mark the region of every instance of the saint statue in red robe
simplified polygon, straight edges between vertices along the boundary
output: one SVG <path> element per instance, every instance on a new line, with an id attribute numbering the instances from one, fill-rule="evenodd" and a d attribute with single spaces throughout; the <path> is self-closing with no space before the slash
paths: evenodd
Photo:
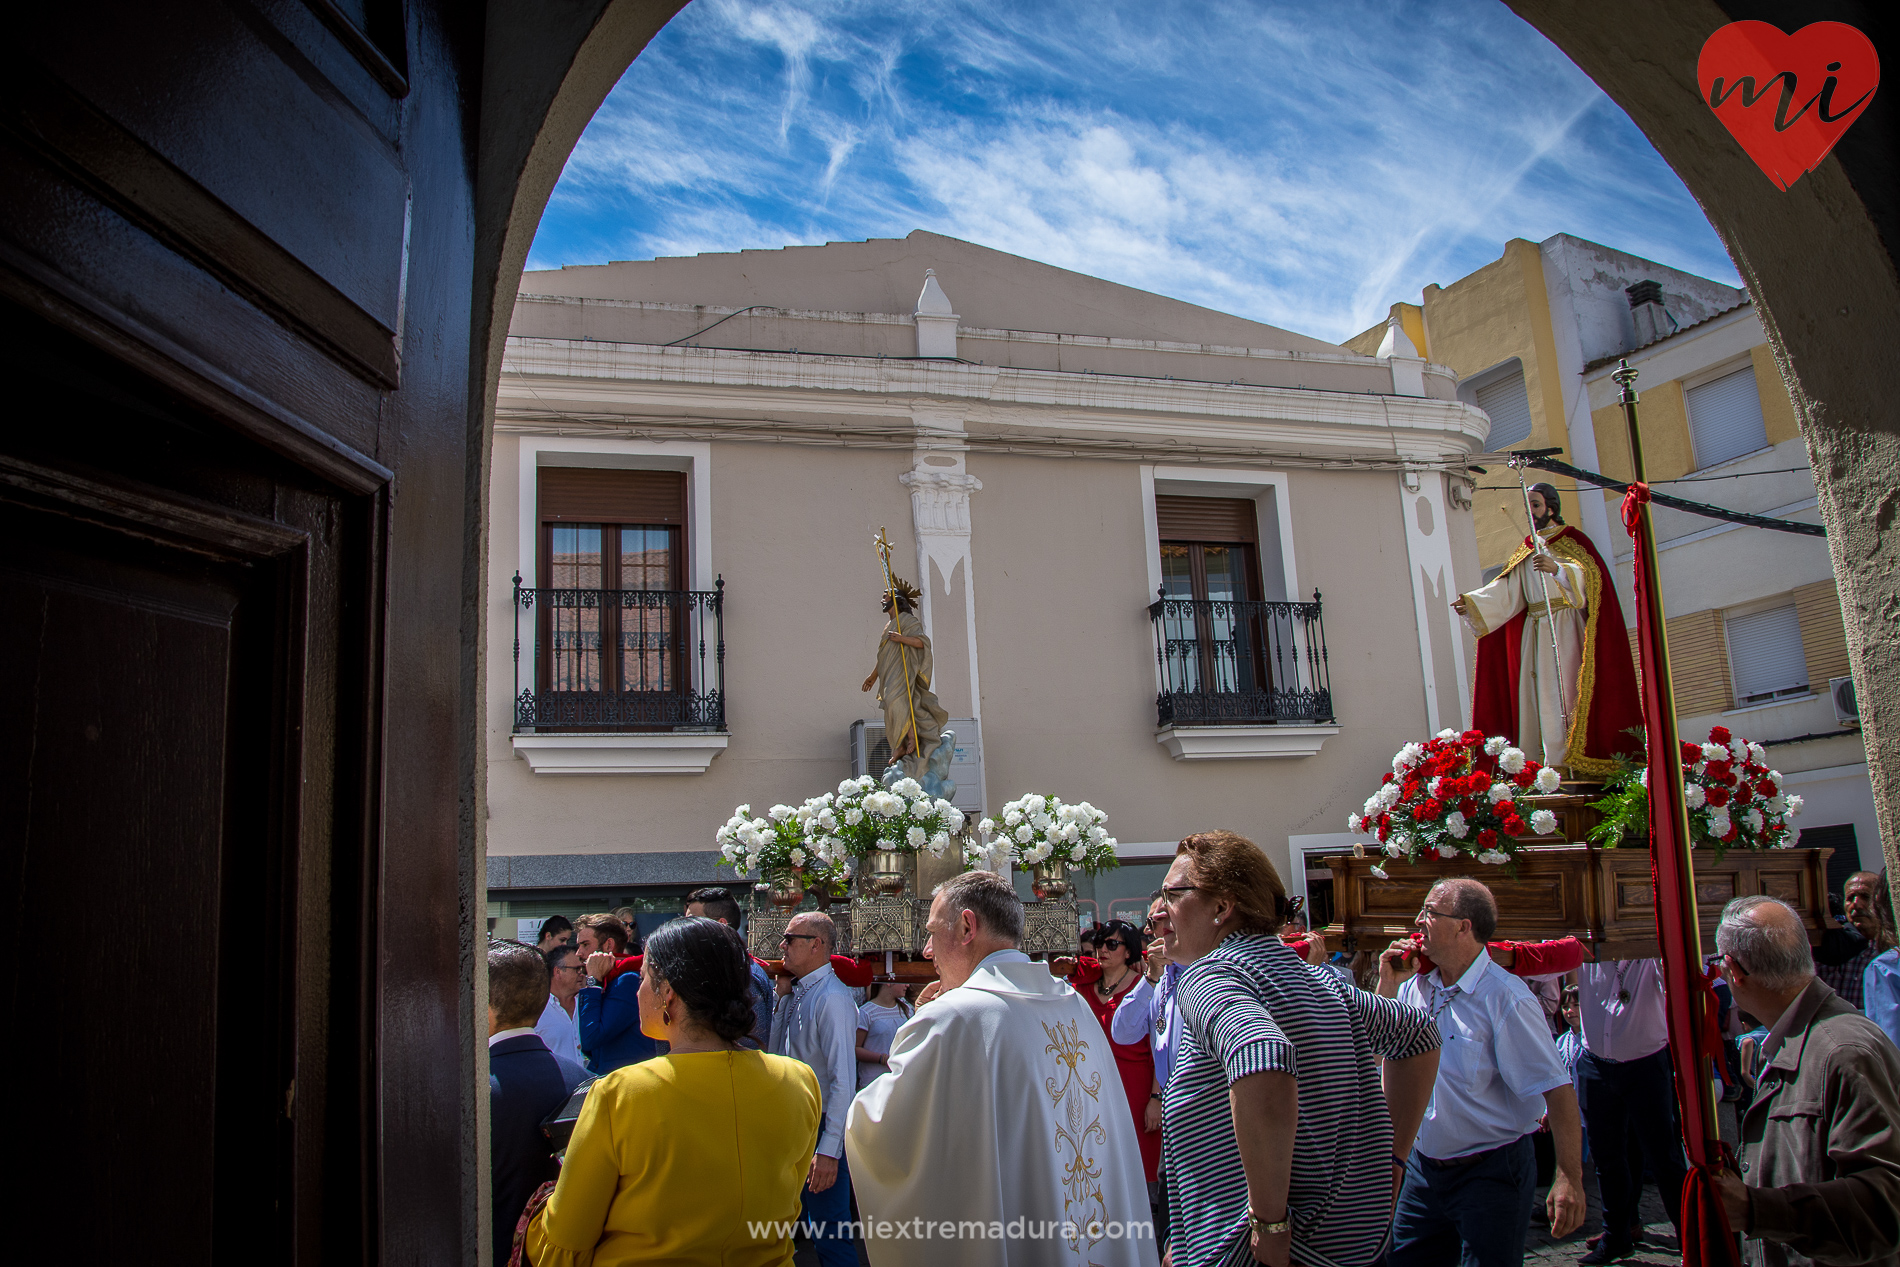
<path id="1" fill-rule="evenodd" d="M 1529 492 L 1535 529 L 1491 583 L 1459 598 L 1452 606 L 1479 634 L 1472 726 L 1488 735 L 1503 735 L 1528 753 L 1585 780 L 1615 773 L 1618 755 L 1640 763 L 1643 759 L 1642 714 L 1627 632 L 1611 572 L 1589 540 L 1578 528 L 1563 525 L 1556 489 L 1541 483 Z"/>

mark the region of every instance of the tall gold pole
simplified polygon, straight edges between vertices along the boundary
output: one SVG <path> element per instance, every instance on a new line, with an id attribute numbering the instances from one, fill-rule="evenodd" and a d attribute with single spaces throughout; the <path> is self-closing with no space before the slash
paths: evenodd
<path id="1" fill-rule="evenodd" d="M 899 637 L 903 636 L 896 584 L 890 561 L 891 547 L 885 529 L 881 526 L 875 539 L 875 546 L 883 564 L 887 585 L 887 600 L 889 604 L 892 626 Z M 910 734 L 913 748 L 921 759 L 921 743 L 916 727 L 913 692 L 906 645 L 899 641 L 900 661 L 904 671 L 905 689 L 911 729 Z"/>
<path id="2" fill-rule="evenodd" d="M 1713 1096 L 1711 1054 L 1699 1049 L 1707 1000 L 1694 981 L 1703 971 L 1696 889 L 1676 711 L 1674 703 L 1659 568 L 1649 504 L 1639 490 L 1646 491 L 1645 463 L 1633 384 L 1639 374 L 1623 360 L 1611 377 L 1619 385 L 1632 461 L 1632 489 L 1626 500 L 1625 519 L 1636 541 L 1639 632 L 1647 635 L 1647 660 L 1643 684 L 1649 762 L 1647 783 L 1659 948 L 1662 956 L 1669 1038 L 1681 1105 L 1686 1149 L 1693 1164 L 1708 1167 L 1719 1154 L 1716 1101 Z"/>

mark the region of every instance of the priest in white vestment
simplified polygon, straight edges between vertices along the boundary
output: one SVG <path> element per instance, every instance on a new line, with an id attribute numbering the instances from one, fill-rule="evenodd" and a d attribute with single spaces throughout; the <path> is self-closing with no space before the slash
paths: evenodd
<path id="1" fill-rule="evenodd" d="M 889 1057 L 889 1072 L 858 1093 L 847 1116 L 846 1147 L 870 1261 L 877 1267 L 961 1267 L 972 1264 L 1155 1267 L 1158 1257 L 1139 1144 L 1112 1051 L 1099 1023 L 1073 989 L 1019 951 L 1024 911 L 1009 882 L 989 872 L 966 872 L 938 887 L 931 908 L 927 949 L 941 975 L 914 1017 L 898 1030 Z"/>

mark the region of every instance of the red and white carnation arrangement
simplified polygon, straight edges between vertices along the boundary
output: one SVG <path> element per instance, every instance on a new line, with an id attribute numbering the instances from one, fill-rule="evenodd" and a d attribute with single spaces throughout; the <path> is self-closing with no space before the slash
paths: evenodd
<path id="1" fill-rule="evenodd" d="M 1684 792 L 1692 847 L 1713 849 L 1718 860 L 1727 849 L 1784 849 L 1794 847 L 1800 833 L 1787 822 L 1802 810 L 1803 798 L 1782 791 L 1782 774 L 1769 768 L 1763 745 L 1735 737 L 1726 727 L 1713 727 L 1706 743 L 1681 742 L 1680 754 L 1684 773 Z M 1592 806 L 1602 815 L 1590 838 L 1606 847 L 1647 842 L 1649 833 L 1647 767 L 1631 765 L 1608 780 L 1609 795 Z"/>
<path id="2" fill-rule="evenodd" d="M 1502 737 L 1447 729 L 1423 743 L 1407 743 L 1393 758 L 1392 771 L 1383 776 L 1380 787 L 1348 821 L 1348 830 L 1375 835 L 1388 857 L 1415 862 L 1467 855 L 1484 864 L 1499 865 L 1510 861 L 1522 837 L 1548 836 L 1558 828 L 1554 812 L 1519 803 L 1521 797 L 1558 792 L 1562 780 L 1557 771 L 1536 761 Z M 1376 865 L 1371 873 L 1382 880 L 1388 873 Z"/>
<path id="3" fill-rule="evenodd" d="M 1716 726 L 1710 732 L 1707 742 L 1699 745 L 1684 741 L 1681 745 L 1685 796 L 1694 844 L 1719 850 L 1730 848 L 1763 849 L 1793 847 L 1799 832 L 1786 822 L 1801 811 L 1802 797 L 1783 793 L 1781 773 L 1768 767 L 1766 750 L 1758 743 L 1737 738 L 1726 727 Z"/>

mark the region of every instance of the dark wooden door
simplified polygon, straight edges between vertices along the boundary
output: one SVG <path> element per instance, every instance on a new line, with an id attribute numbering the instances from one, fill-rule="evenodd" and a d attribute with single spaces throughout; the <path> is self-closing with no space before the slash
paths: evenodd
<path id="1" fill-rule="evenodd" d="M 482 8 L 426 0 L 127 0 L 11 14 L 0 92 L 0 348 L 9 393 L 0 416 L 0 782 L 0 871 L 14 927 L 44 930 L 6 971 L 17 1031 L 5 1147 L 18 1159 L 84 1156 L 83 1173 L 32 1185 L 23 1210 L 61 1256 L 199 1262 L 474 1262 L 480 1233 L 473 980 L 474 621 L 468 495 L 481 454 L 474 193 Z"/>
<path id="2" fill-rule="evenodd" d="M 34 1052 L 53 1094 L 19 1096 L 13 1116 L 26 1141 L 90 1140 L 94 1180 L 112 1194 L 71 1230 L 90 1251 L 143 1241 L 226 1250 L 288 1251 L 280 1226 L 257 1216 L 288 1205 L 292 1194 L 284 1099 L 295 1070 L 290 983 L 282 978 L 295 837 L 284 802 L 284 736 L 275 724 L 295 690 L 281 675 L 300 629 L 282 601 L 297 579 L 295 537 L 262 524 L 252 556 L 197 539 L 153 540 L 151 520 L 166 516 L 167 504 L 0 459 L 0 533 L 10 545 L 0 569 L 7 600 L 0 608 L 0 800 L 14 807 L 0 832 L 0 866 L 18 885 L 14 918 L 57 930 L 44 975 L 23 972 L 12 996 L 33 1016 Z"/>

